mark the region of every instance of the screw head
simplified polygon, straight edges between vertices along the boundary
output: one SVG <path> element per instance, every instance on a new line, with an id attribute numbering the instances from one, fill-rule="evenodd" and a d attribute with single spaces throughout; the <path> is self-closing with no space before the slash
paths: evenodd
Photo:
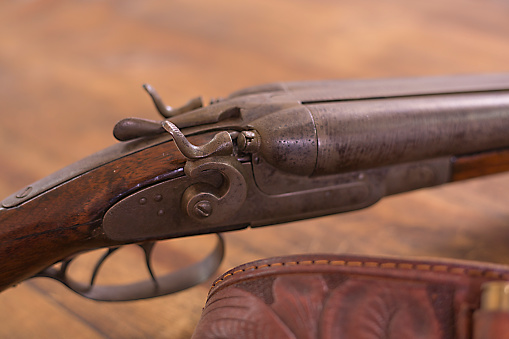
<path id="1" fill-rule="evenodd" d="M 193 207 L 193 212 L 197 217 L 204 218 L 209 217 L 212 213 L 212 206 L 210 202 L 206 200 L 201 200 L 196 203 Z"/>

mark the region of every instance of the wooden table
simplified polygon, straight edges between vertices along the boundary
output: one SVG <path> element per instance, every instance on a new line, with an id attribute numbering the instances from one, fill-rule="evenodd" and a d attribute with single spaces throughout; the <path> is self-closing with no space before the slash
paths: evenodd
<path id="1" fill-rule="evenodd" d="M 0 196 L 6 196 L 23 186 L 114 142 L 111 131 L 116 121 L 129 116 L 157 119 L 156 112 L 140 85 L 146 81 L 154 85 L 169 104 L 178 105 L 197 95 L 216 98 L 243 87 L 267 82 L 309 79 L 386 77 L 509 71 L 509 3 L 500 0 L 484 1 L 465 0 L 409 2 L 404 0 L 376 1 L 208 1 L 178 2 L 138 1 L 91 1 L 36 0 L 0 3 Z M 226 235 L 227 253 L 221 271 L 251 260 L 278 255 L 317 252 L 426 256 L 439 256 L 509 263 L 509 174 L 500 175 L 392 197 L 367 210 L 273 227 L 235 232 Z M 172 296 L 130 303 L 99 303 L 83 299 L 53 281 L 39 279 L 26 282 L 0 295 L 0 338 L 189 338 L 200 315 L 210 282 Z M 164 247 L 158 258 L 172 268 L 172 259 L 196 257 L 208 239 L 200 239 L 195 242 L 177 242 L 175 247 Z M 118 256 L 114 272 L 130 272 L 132 257 L 130 251 L 126 257 Z"/>

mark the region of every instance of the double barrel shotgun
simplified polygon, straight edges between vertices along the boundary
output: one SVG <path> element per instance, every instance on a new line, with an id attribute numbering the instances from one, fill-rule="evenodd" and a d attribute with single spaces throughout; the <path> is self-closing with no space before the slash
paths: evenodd
<path id="1" fill-rule="evenodd" d="M 152 87 L 144 84 L 163 120 L 159 121 L 130 118 L 118 122 L 113 133 L 120 142 L 86 158 L 18 191 L 0 203 L 0 291 L 32 277 L 51 277 L 87 298 L 112 301 L 150 298 L 182 290 L 205 280 L 215 272 L 223 256 L 224 244 L 219 234 L 216 246 L 203 260 L 179 271 L 157 278 L 152 272 L 150 262 L 153 245 L 159 240 L 271 225 L 366 208 L 385 196 L 509 170 L 509 74 L 377 80 L 339 80 L 277 83 L 244 89 L 204 107 L 199 97 L 176 109 L 166 106 Z M 509 269 L 505 266 L 457 263 L 440 272 L 438 263 L 416 263 L 358 259 L 350 270 L 361 269 L 354 277 L 394 274 L 398 268 L 405 267 L 414 275 L 391 279 L 419 281 L 426 278 L 452 287 L 451 315 L 456 323 L 463 315 L 461 305 L 468 299 L 469 311 L 478 308 L 482 286 L 494 281 L 509 280 Z M 145 250 L 149 279 L 122 286 L 98 285 L 93 283 L 102 263 L 121 245 L 137 243 Z M 76 282 L 68 275 L 68 268 L 77 254 L 99 248 L 110 248 L 97 263 L 89 283 Z M 336 268 L 347 270 L 349 260 L 323 258 L 309 262 L 337 263 Z M 233 283 L 238 275 L 230 273 L 218 280 L 211 293 L 229 280 Z M 278 265 L 268 263 L 268 273 Z M 473 276 L 472 271 L 492 272 Z M 485 294 L 493 295 L 494 285 Z M 283 262 L 278 266 L 291 268 Z M 468 291 L 459 293 L 460 286 Z"/>

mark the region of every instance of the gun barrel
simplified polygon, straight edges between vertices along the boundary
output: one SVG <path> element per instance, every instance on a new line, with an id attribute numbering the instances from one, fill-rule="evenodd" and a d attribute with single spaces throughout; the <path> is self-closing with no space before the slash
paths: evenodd
<path id="1" fill-rule="evenodd" d="M 326 175 L 366 169 L 394 164 L 446 156 L 454 156 L 509 147 L 509 90 L 483 91 L 472 93 L 431 94 L 381 98 L 340 100 L 323 102 L 315 102 L 284 110 L 260 119 L 252 124 L 261 136 L 260 155 L 275 167 L 288 172 L 303 175 Z M 297 129 L 300 133 L 294 134 Z"/>
<path id="2" fill-rule="evenodd" d="M 438 157 L 464 154 L 509 147 L 509 91 L 488 93 L 422 96 L 417 97 L 351 101 L 329 104 L 307 105 L 315 123 L 318 143 L 316 165 L 313 175 L 329 174 Z"/>

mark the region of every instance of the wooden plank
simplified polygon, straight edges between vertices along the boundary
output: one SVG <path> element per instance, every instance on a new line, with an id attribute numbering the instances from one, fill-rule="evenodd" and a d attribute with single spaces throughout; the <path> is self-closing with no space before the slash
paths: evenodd
<path id="1" fill-rule="evenodd" d="M 42 295 L 39 289 L 34 289 L 28 282 L 12 290 L 7 292 L 2 295 L 1 300 L 0 315 L 3 320 L 0 329 L 0 337 L 5 338 L 68 338 L 71 336 L 74 338 L 106 338 L 109 336 L 96 329 L 93 324 L 80 317 L 70 309 L 64 307 L 52 298 L 48 298 Z"/>
<path id="2" fill-rule="evenodd" d="M 177 106 L 200 94 L 208 98 L 224 96 L 241 87 L 274 81 L 341 78 L 359 78 L 509 71 L 509 21 L 509 5 L 501 1 L 483 2 L 464 0 L 413 2 L 398 0 L 361 2 L 350 0 L 338 2 L 271 1 L 265 0 L 234 2 L 225 1 L 161 2 L 155 0 L 110 2 L 90 1 L 37 0 L 29 2 L 1 2 L 0 12 L 0 195 L 6 197 L 21 187 L 114 142 L 111 131 L 116 121 L 129 116 L 157 119 L 157 114 L 140 85 L 147 81 L 155 86 L 168 104 Z M 509 263 L 509 211 L 507 207 L 509 175 L 503 174 L 389 198 L 364 211 L 277 226 L 236 232 L 226 235 L 227 252 L 222 271 L 244 262 L 276 255 L 319 252 L 391 255 L 438 256 Z M 0 295 L 0 337 L 19 338 L 71 337 L 76 338 L 189 338 L 199 317 L 209 284 L 167 297 L 130 303 L 98 303 L 82 299 L 54 282 L 41 279 L 25 283 Z M 156 259 L 162 270 L 175 268 L 191 258 L 198 258 L 209 243 L 199 240 L 163 247 Z M 126 255 L 118 257 L 108 279 L 144 270 L 132 267 L 137 251 L 127 251 Z"/>

